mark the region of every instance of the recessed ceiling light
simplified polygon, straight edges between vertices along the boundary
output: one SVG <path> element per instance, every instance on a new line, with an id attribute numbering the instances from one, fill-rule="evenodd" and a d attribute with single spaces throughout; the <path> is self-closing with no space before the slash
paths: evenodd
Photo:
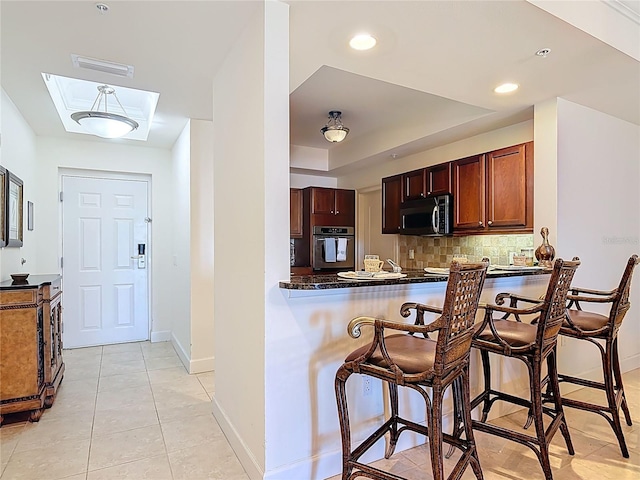
<path id="1" fill-rule="evenodd" d="M 513 83 L 503 83 L 505 84 L 500 85 L 494 89 L 495 94 L 496 93 L 509 93 L 514 91 L 518 89 L 520 85 Z"/>
<path id="2" fill-rule="evenodd" d="M 349 43 L 350 47 L 356 50 L 368 50 L 372 48 L 376 45 L 377 41 L 374 37 L 369 34 L 360 34 L 356 35 L 351 39 Z"/>
<path id="3" fill-rule="evenodd" d="M 550 48 L 545 48 L 538 50 L 536 53 L 536 55 L 545 58 L 550 54 L 551 50 Z"/>

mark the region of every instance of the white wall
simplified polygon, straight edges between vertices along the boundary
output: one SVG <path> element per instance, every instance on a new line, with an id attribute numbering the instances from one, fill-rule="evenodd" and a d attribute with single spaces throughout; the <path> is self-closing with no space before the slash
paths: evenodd
<path id="1" fill-rule="evenodd" d="M 213 125 L 212 121 L 190 120 L 190 202 L 191 236 L 190 240 L 191 264 L 190 292 L 191 298 L 191 359 L 189 367 L 190 374 L 214 370 L 214 338 L 213 295 L 214 288 L 213 277 L 213 264 L 214 260 L 213 243 L 214 234 L 213 227 L 214 223 L 213 216 L 214 203 L 213 184 Z"/>
<path id="2" fill-rule="evenodd" d="M 35 202 L 35 231 L 37 235 L 37 247 L 38 269 L 44 273 L 59 272 L 60 247 L 55 242 L 60 238 L 59 223 L 60 205 L 58 199 L 60 169 L 78 169 L 94 171 L 146 174 L 151 176 L 151 241 L 150 246 L 152 338 L 156 337 L 168 340 L 171 327 L 171 306 L 174 291 L 184 288 L 173 280 L 171 267 L 172 193 L 171 156 L 169 150 L 156 148 L 129 146 L 118 143 L 101 142 L 43 137 L 36 137 L 38 190 Z"/>
<path id="3" fill-rule="evenodd" d="M 574 284 L 587 288 L 610 290 L 618 285 L 627 260 L 633 254 L 640 254 L 640 143 L 640 127 L 616 118 L 559 98 L 557 106 L 558 152 L 558 204 L 557 217 L 558 233 L 555 248 L 558 255 L 568 258 L 576 254 L 583 261 L 576 274 Z M 619 334 L 619 348 L 622 370 L 626 371 L 640 366 L 640 271 L 636 268 L 631 294 L 631 306 Z M 559 359 L 559 368 L 566 373 L 586 375 L 593 378 L 599 378 L 599 358 L 596 347 L 579 342 L 567 342 Z M 608 312 L 605 306 L 589 305 L 594 311 Z"/>
<path id="4" fill-rule="evenodd" d="M 36 155 L 36 138 L 33 132 L 4 90 L 2 88 L 0 100 L 1 104 L 0 130 L 2 134 L 2 145 L 0 151 L 0 164 L 20 178 L 24 183 L 23 247 L 6 247 L 0 249 L 0 282 L 9 279 L 11 273 L 59 273 L 59 268 L 40 267 L 38 260 L 36 240 L 38 232 L 43 232 L 43 204 L 38 197 Z M 34 230 L 28 232 L 26 222 L 27 201 L 34 202 Z M 21 257 L 28 261 L 21 265 Z"/>
<path id="5" fill-rule="evenodd" d="M 171 309 L 171 340 L 183 364 L 188 370 L 191 357 L 191 243 L 190 237 L 191 225 L 190 210 L 191 206 L 190 183 L 190 123 L 189 121 L 171 150 L 171 169 L 172 175 L 171 194 L 173 198 L 171 214 L 171 237 L 172 251 L 171 274 L 174 285 L 179 285 L 172 294 Z"/>
<path id="6" fill-rule="evenodd" d="M 213 412 L 251 479 L 261 478 L 265 468 L 265 260 L 265 167 L 264 16 L 262 10 L 249 24 L 218 70 L 213 84 L 214 164 L 214 298 L 214 347 L 216 355 L 216 387 L 213 399 Z M 288 147 L 282 160 L 288 161 Z M 287 241 L 283 238 L 282 247 L 287 249 Z"/>
<path id="7" fill-rule="evenodd" d="M 313 175 L 303 174 L 296 174 L 292 173 L 290 176 L 290 184 L 291 188 L 304 188 L 310 186 L 324 187 L 331 188 L 337 188 L 337 179 L 334 177 L 329 177 Z"/>

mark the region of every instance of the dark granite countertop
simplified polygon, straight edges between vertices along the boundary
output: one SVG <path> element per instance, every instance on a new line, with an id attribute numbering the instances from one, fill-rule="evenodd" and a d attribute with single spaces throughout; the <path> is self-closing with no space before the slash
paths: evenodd
<path id="1" fill-rule="evenodd" d="M 402 273 L 406 274 L 406 277 L 394 279 L 378 279 L 374 280 L 364 279 L 347 279 L 339 277 L 337 274 L 319 274 L 294 276 L 288 281 L 283 281 L 279 282 L 279 287 L 283 289 L 294 290 L 317 290 L 372 286 L 397 285 L 436 282 L 447 282 L 448 275 L 428 274 L 422 270 L 403 270 Z M 552 269 L 525 270 L 517 271 L 491 269 L 488 273 L 487 278 L 496 278 L 515 277 L 539 275 L 546 275 L 551 273 Z"/>
<path id="2" fill-rule="evenodd" d="M 25 282 L 15 283 L 11 279 L 4 281 L 0 283 L 0 290 L 15 289 L 28 289 L 37 288 L 42 285 L 49 285 L 53 282 L 61 278 L 61 275 L 57 274 L 45 274 L 43 275 L 29 275 Z"/>

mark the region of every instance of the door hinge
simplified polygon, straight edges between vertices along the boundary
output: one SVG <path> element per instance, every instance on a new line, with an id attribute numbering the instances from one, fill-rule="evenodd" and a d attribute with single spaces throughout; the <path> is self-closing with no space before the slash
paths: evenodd
<path id="1" fill-rule="evenodd" d="M 60 260 L 60 267 L 63 268 L 63 257 L 61 257 Z"/>
<path id="2" fill-rule="evenodd" d="M 63 192 L 61 192 L 63 191 L 59 192 L 59 201 L 62 202 L 63 202 Z"/>

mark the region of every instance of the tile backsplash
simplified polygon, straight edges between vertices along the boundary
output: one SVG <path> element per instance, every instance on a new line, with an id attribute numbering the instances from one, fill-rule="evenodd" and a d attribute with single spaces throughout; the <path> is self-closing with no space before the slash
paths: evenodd
<path id="1" fill-rule="evenodd" d="M 455 254 L 465 254 L 470 261 L 478 261 L 485 257 L 489 257 L 492 264 L 509 265 L 509 252 L 519 252 L 524 248 L 535 248 L 532 234 L 512 234 L 510 235 L 482 235 L 458 237 L 426 237 L 399 235 L 399 264 L 405 268 L 447 267 Z M 409 258 L 410 249 L 414 251 L 414 259 Z"/>

